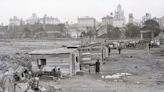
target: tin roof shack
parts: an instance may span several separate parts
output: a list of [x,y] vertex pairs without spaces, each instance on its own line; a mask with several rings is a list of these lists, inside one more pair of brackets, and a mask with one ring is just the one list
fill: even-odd
[[[32,68],[33,72],[39,72],[40,70],[44,72],[44,71],[49,72],[51,72],[54,67],[59,68],[60,68],[60,69],[62,76],[67,76],[67,75],[71,76],[76,74],[76,72],[80,71],[79,60],[78,61],[79,55],[79,54],[77,50],[75,49],[59,48],[55,48],[57,49],[52,49],[36,50],[29,53],[35,61],[32,62]],[[40,68],[41,66],[42,68],[42,69]]]

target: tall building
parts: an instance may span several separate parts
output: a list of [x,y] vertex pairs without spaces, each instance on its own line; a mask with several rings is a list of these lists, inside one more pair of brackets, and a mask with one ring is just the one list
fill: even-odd
[[145,16],[142,17],[142,23],[143,23],[148,20],[152,18],[151,15],[152,14],[146,13]]
[[38,23],[38,18],[36,14],[34,12],[30,18],[26,20],[26,24],[28,24],[32,25]]
[[120,4],[117,6],[117,10],[115,12],[114,16],[113,20],[114,18],[113,22],[113,26],[116,27],[124,27],[125,25],[125,21],[124,10],[122,10],[122,6]]
[[158,24],[160,22],[160,18],[155,17],[151,19],[155,20]]
[[21,19],[20,19],[16,16],[15,16],[9,20],[9,25],[12,26],[19,26],[21,23]]
[[60,20],[57,18],[50,17],[45,14],[44,17],[39,19],[39,23],[44,24],[55,24],[56,25],[60,23]]
[[132,24],[134,23],[134,17],[132,13],[130,13],[129,16],[129,23]]
[[77,18],[79,19],[77,20],[78,28],[81,30],[88,31],[86,30],[91,29],[95,27],[96,19],[95,18],[86,16],[86,17]]
[[108,15],[107,16],[102,18],[102,25],[113,25],[113,17]]
[[164,16],[162,16],[159,20],[159,24],[161,29],[164,30]]

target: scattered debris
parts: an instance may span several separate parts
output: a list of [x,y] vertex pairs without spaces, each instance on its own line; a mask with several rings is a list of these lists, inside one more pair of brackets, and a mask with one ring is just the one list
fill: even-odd
[[164,84],[164,81],[157,81],[156,83],[157,85],[161,85]]
[[104,76],[106,75],[101,76],[102,79],[118,79],[124,76],[131,76],[133,74],[127,73],[117,73],[112,75],[108,75]]
[[137,67],[139,66],[135,66],[135,69],[139,68]]
[[140,84],[140,82],[138,81],[135,83]]

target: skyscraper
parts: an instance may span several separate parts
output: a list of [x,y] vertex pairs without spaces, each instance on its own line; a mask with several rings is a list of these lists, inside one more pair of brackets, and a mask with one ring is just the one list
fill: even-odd
[[81,17],[77,19],[78,23],[77,22],[79,30],[88,31],[88,29],[93,29],[95,27],[96,19],[92,17],[86,16],[85,17]]
[[152,14],[146,13],[145,16],[142,17],[142,23],[143,23],[148,20],[152,18],[151,15]]
[[102,18],[102,24],[105,25],[113,25],[113,17],[108,15]]
[[132,13],[130,13],[129,16],[129,23],[132,24],[134,23],[134,17]]
[[38,18],[36,14],[34,12],[30,18],[26,20],[26,24],[28,24],[32,25],[38,22]]
[[117,10],[115,12],[113,24],[114,27],[124,27],[125,25],[125,21],[124,10],[122,10],[122,6],[120,4],[117,6]]
[[164,30],[164,16],[160,18],[159,23],[161,29]]

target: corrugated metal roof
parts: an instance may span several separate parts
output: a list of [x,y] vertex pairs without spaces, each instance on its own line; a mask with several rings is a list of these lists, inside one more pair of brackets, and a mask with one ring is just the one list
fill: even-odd
[[60,54],[71,53],[77,49],[73,49],[61,48],[57,48],[53,49],[47,49],[39,50],[35,50],[31,52],[28,53],[32,55],[37,55],[37,54],[41,55],[50,54]]

